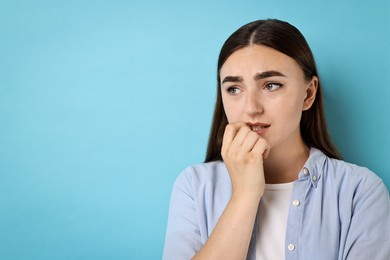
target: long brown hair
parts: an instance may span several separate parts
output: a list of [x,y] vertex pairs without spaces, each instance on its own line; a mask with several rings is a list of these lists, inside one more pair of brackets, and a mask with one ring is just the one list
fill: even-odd
[[[223,106],[221,94],[220,74],[220,70],[222,66],[231,54],[239,49],[255,44],[267,46],[287,55],[295,60],[302,69],[307,80],[311,80],[313,76],[318,76],[315,60],[310,48],[304,37],[297,28],[286,22],[273,19],[267,20],[260,20],[249,23],[243,26],[236,31],[227,39],[222,47],[218,60],[217,73],[217,95],[211,130],[209,138],[205,162],[209,162],[218,160],[222,160],[221,151],[223,136],[225,128],[228,122]],[[300,126],[301,134],[304,141],[307,146],[316,148],[322,151],[323,153],[332,158],[340,159],[341,155],[333,144],[328,133],[324,114],[322,94],[320,83],[319,81],[315,100],[310,109],[303,111]]]

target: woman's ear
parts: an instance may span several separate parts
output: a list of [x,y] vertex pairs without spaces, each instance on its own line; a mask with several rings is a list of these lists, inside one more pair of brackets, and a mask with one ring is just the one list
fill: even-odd
[[315,76],[313,76],[307,86],[305,97],[303,105],[303,111],[310,109],[315,100],[318,86],[318,78]]

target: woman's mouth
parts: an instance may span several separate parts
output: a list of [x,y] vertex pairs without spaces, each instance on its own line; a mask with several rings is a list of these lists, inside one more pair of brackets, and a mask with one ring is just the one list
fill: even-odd
[[252,131],[259,131],[263,129],[269,127],[267,126],[253,125],[255,126],[251,126]]
[[270,126],[269,124],[259,123],[249,123],[247,124],[251,129],[251,130],[259,134],[264,134],[265,132]]

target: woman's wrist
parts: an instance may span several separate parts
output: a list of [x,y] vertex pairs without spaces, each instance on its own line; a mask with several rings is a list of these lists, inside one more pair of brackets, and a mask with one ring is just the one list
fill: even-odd
[[260,200],[264,193],[264,189],[262,192],[261,190],[257,191],[236,191],[238,190],[232,192],[231,201],[237,201],[246,205],[250,205],[253,204],[257,207],[260,201]]

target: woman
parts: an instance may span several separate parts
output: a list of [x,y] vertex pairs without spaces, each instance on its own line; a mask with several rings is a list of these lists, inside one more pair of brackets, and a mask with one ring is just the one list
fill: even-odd
[[205,163],[186,168],[177,179],[172,194],[163,259],[384,259],[390,259],[390,202],[388,192],[381,179],[367,169],[344,162],[328,136],[323,109],[321,89],[314,58],[304,37],[293,25],[277,20],[260,20],[245,25],[232,34],[223,45],[218,62],[218,91],[214,115]]

